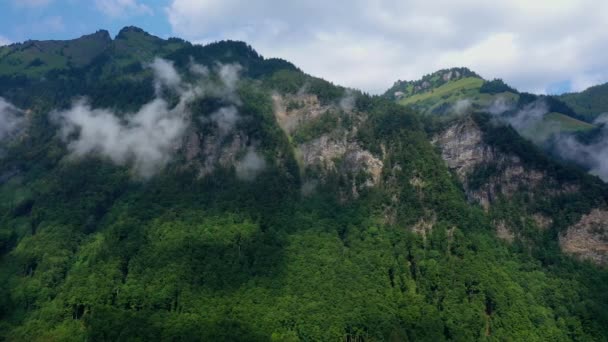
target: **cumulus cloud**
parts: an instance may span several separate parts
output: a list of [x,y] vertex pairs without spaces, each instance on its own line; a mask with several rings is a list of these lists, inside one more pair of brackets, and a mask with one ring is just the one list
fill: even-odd
[[236,174],[239,179],[247,181],[252,181],[266,168],[266,164],[265,160],[254,148],[250,148],[242,159],[238,160],[235,166]]
[[569,79],[574,90],[579,90],[593,82],[608,80],[605,62],[608,58],[608,31],[602,27],[608,20],[608,3],[589,0],[555,0],[492,2],[481,0],[454,1],[446,0],[390,0],[370,1],[360,0],[344,1],[298,0],[286,2],[267,0],[249,2],[236,0],[216,1],[172,0],[166,10],[174,34],[196,41],[205,42],[227,38],[244,40],[250,43],[264,55],[286,58],[311,73],[350,87],[354,87],[375,93],[384,92],[396,79],[415,79],[442,68],[457,66],[465,66],[477,71],[487,78],[502,78],[524,91],[545,92],[549,85]]
[[135,0],[95,0],[95,4],[98,10],[99,10],[107,16],[115,18],[126,17],[137,15],[153,15],[153,11],[150,7]]
[[19,109],[10,103],[5,100],[4,98],[0,97],[0,141],[12,136],[17,132],[22,129],[25,122],[23,115],[23,111]]

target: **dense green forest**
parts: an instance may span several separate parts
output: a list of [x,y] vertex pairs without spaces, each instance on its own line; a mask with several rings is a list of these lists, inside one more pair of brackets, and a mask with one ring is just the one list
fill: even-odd
[[580,114],[588,118],[588,120],[593,120],[604,114],[608,113],[608,84],[603,84],[588,88],[584,91],[577,93],[570,93],[561,95],[560,99],[566,103]]
[[[47,54],[13,73],[0,68],[0,95],[29,114],[27,133],[4,142],[0,170],[0,340],[13,341],[332,341],[604,341],[608,339],[608,271],[561,254],[557,241],[558,228],[509,243],[497,238],[492,222],[495,214],[467,201],[461,185],[430,141],[442,124],[385,98],[348,90],[304,73],[287,61],[264,58],[245,43],[227,41],[198,46],[177,39],[163,40],[129,27],[113,40],[98,36],[108,47],[76,64],[43,69]],[[212,83],[223,77],[217,65],[238,65],[239,77],[230,96],[208,90],[186,104],[193,117],[190,125],[202,136],[212,136],[222,129],[211,114],[231,104],[242,118],[234,124],[267,165],[252,179],[240,178],[238,165],[221,166],[202,176],[183,150],[175,150],[173,158],[150,178],[135,178],[131,164],[121,165],[95,153],[69,159],[70,147],[61,137],[56,111],[69,109],[77,97],[87,96],[92,108],[109,108],[123,114],[134,112],[160,95],[148,65],[155,56],[171,61],[185,82],[196,82],[195,64]],[[335,160],[337,168],[324,174],[315,191],[303,193],[304,180],[317,175],[303,168],[295,147],[340,128],[349,129],[358,122],[348,112],[366,118],[354,133],[358,146],[383,159],[379,185],[360,189],[356,196],[344,195],[351,185],[363,183],[368,175],[339,172],[349,160]],[[606,186],[573,166],[565,166],[545,155],[507,126],[494,126],[484,114],[475,117],[492,145],[521,156],[525,162],[551,171],[556,178],[581,183],[581,192],[562,202],[541,202],[537,206],[552,216],[564,215],[564,225],[606,201]],[[292,132],[286,132],[275,120],[273,96],[297,96],[302,93],[313,95],[332,110]],[[524,200],[500,203],[504,215],[516,221],[528,205]],[[176,107],[180,101],[180,90],[166,88],[161,96]],[[494,80],[482,88],[490,93],[511,88]],[[0,51],[0,65],[5,66],[8,58],[19,58],[19,52]],[[295,111],[304,105],[293,101],[288,106]],[[234,135],[221,143],[228,146],[238,138]],[[491,170],[477,177],[491,177]],[[340,105],[347,98],[352,106]]]

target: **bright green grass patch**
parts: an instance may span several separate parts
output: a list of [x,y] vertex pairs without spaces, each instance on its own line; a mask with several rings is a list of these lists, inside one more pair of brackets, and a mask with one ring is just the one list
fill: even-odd
[[553,112],[545,115],[542,121],[520,132],[523,136],[536,142],[544,142],[554,134],[558,133],[577,132],[587,131],[593,129],[595,126],[591,124],[581,121],[563,114],[561,113]]
[[465,91],[475,89],[479,89],[482,85],[484,81],[481,79],[473,77],[468,77],[452,82],[447,83],[431,91],[426,92],[417,94],[403,99],[399,101],[400,104],[405,105],[427,100],[433,98],[440,98],[441,96],[448,95],[455,92],[460,91]]
[[549,123],[553,122],[558,124],[562,131],[581,131],[590,130],[594,128],[595,126],[591,124],[571,117],[560,113],[553,112],[546,115],[543,122]]

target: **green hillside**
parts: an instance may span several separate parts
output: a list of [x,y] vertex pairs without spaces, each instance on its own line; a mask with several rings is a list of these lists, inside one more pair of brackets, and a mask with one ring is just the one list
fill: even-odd
[[591,87],[584,91],[579,93],[570,93],[559,96],[559,98],[570,106],[578,113],[585,116],[591,121],[603,114],[608,113],[608,82],[607,84],[599,85]]
[[[512,130],[481,115],[471,119],[487,146],[548,178],[536,181],[536,189],[496,199],[497,209],[488,210],[470,201],[457,174],[447,166],[432,138],[444,128],[424,115],[385,96],[370,96],[306,74],[287,61],[263,57],[244,42],[222,41],[202,46],[175,39],[163,40],[131,26],[106,43],[36,42],[51,49],[31,52],[26,42],[0,49],[0,96],[16,108],[9,114],[24,127],[0,143],[0,341],[374,341],[603,341],[608,337],[608,274],[605,267],[561,253],[558,236],[593,209],[606,207],[607,185],[576,167],[565,166],[542,153]],[[504,92],[500,84],[484,88],[483,80],[462,69],[452,83],[431,75],[437,89],[417,92],[411,104],[472,98],[480,104]],[[493,164],[476,168],[474,185],[493,181],[501,169]],[[512,224],[517,235],[509,242],[497,236],[497,219]],[[585,124],[555,113],[548,117],[573,130],[585,129]],[[546,228],[532,219],[537,212],[553,220]],[[70,46],[73,63],[54,46]],[[559,192],[568,185],[577,189],[573,192]],[[27,66],[37,58],[42,65]]]

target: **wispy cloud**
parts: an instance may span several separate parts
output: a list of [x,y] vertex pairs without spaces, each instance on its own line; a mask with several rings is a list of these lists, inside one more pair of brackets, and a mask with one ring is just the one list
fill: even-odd
[[25,121],[22,110],[16,107],[4,99],[0,97],[0,141],[10,137],[21,129],[22,129]]

